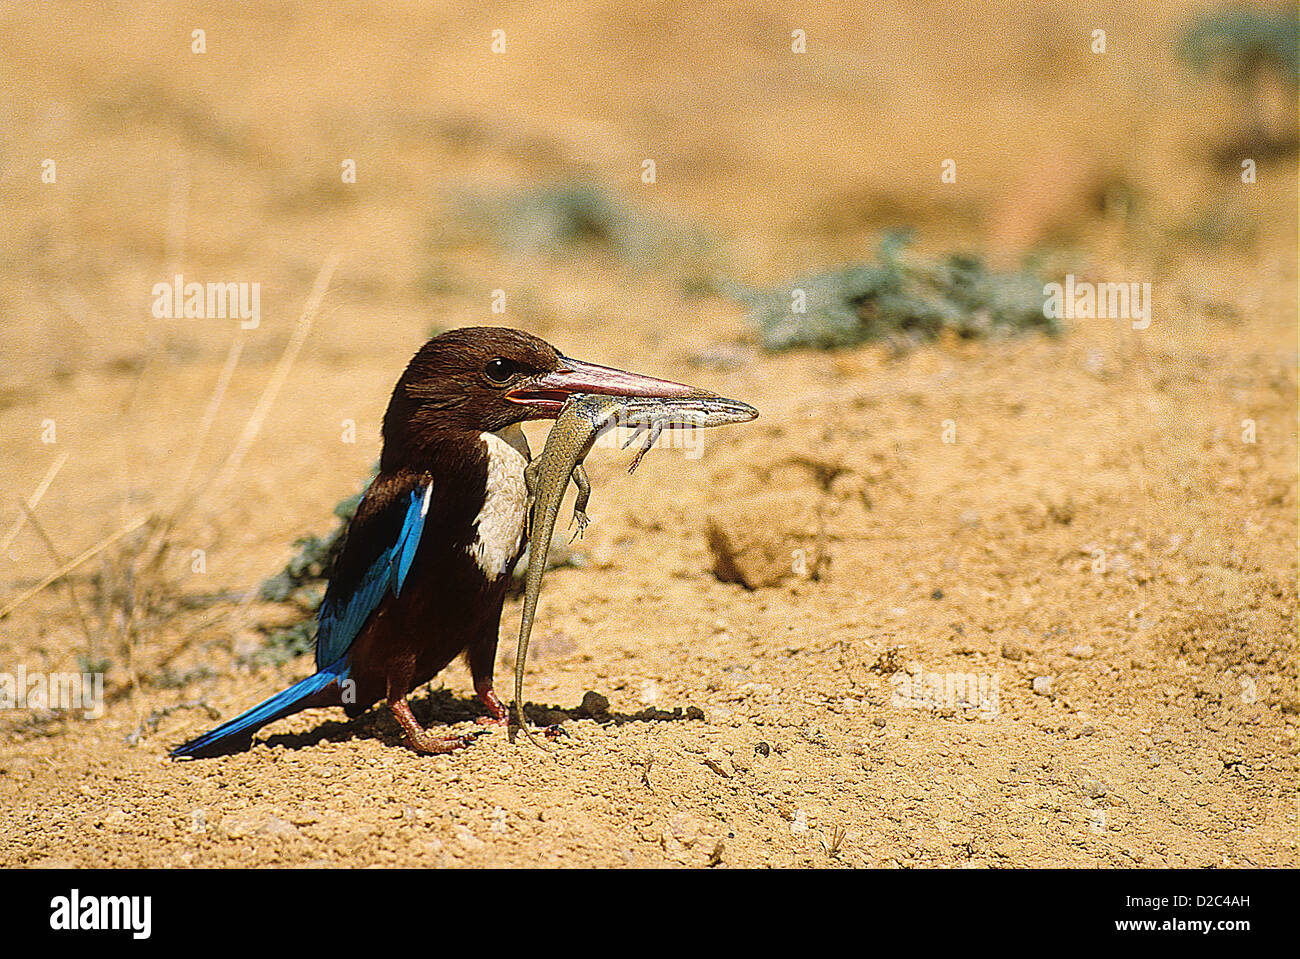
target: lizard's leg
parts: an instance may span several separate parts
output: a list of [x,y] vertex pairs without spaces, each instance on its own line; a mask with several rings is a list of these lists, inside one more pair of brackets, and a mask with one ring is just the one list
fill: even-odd
[[530,542],[532,538],[533,512],[532,504],[535,503],[540,484],[541,457],[539,456],[531,461],[524,470],[524,481],[529,500],[529,507],[526,511],[525,518],[525,535]]
[[644,422],[639,422],[622,445],[620,449],[625,449],[631,446],[634,441],[648,428]]
[[430,754],[449,753],[468,746],[476,738],[472,735],[438,737],[429,730],[421,727],[415,718],[404,696],[388,698],[387,704],[405,733],[407,746],[417,753]]
[[665,425],[660,421],[655,421],[650,428],[645,441],[641,448],[637,452],[628,469],[629,475],[636,469],[645,453],[649,451],[657,441],[663,430]]
[[570,543],[577,538],[582,536],[590,522],[590,520],[585,511],[590,499],[591,489],[591,484],[582,463],[578,463],[571,474],[578,491],[575,501],[571,526],[576,523],[578,528],[570,539]]

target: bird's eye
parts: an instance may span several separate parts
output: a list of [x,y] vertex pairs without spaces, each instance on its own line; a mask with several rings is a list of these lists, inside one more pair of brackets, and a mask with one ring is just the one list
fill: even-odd
[[485,373],[489,380],[495,383],[503,384],[509,381],[518,371],[518,366],[512,362],[499,357],[493,359],[486,364]]

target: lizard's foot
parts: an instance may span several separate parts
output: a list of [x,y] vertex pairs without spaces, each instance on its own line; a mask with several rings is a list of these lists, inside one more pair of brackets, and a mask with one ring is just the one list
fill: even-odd
[[590,523],[590,519],[584,511],[579,509],[575,509],[573,515],[570,525],[571,527],[576,524],[577,528],[569,540],[571,544],[576,539],[582,537]]
[[405,744],[415,752],[423,754],[445,754],[467,747],[477,737],[477,733],[446,737],[439,737],[430,730],[421,727],[415,719],[405,698],[395,701],[389,701],[388,705],[405,734]]
[[489,711],[490,717],[480,717],[475,721],[481,725],[508,726],[508,711],[495,693],[491,680],[484,680],[475,682],[476,693]]

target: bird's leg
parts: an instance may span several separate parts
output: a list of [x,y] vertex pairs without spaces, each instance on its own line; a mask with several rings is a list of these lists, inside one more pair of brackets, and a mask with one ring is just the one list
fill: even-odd
[[421,727],[415,718],[404,696],[389,699],[387,704],[406,735],[406,745],[417,753],[430,754],[449,753],[468,746],[473,740],[475,736],[462,736],[440,737],[434,735],[431,731]]
[[504,726],[508,725],[508,711],[494,691],[492,677],[475,679],[475,691],[490,713],[490,717],[481,717],[476,721],[482,725],[489,725]]
[[591,486],[584,467],[581,463],[577,463],[572,473],[572,478],[578,490],[574,506],[573,515],[570,526],[577,524],[577,529],[570,539],[570,543],[583,535],[590,521],[585,511],[591,495]]
[[494,667],[496,655],[498,634],[497,619],[491,619],[491,625],[485,626],[479,636],[466,650],[466,657],[477,696],[487,708],[490,716],[476,718],[479,725],[508,726],[508,711],[494,691]]

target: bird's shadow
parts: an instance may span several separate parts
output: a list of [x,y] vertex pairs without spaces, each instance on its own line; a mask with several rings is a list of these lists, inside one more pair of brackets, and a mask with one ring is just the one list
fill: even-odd
[[[402,746],[405,736],[391,712],[381,704],[377,704],[352,720],[325,720],[308,732],[274,734],[259,741],[266,745],[297,749],[324,743],[344,742],[359,739],[378,739],[390,745]],[[548,727],[557,726],[567,720],[590,719],[602,725],[618,726],[631,722],[684,722],[704,719],[703,711],[694,706],[666,710],[648,707],[634,713],[611,711],[604,697],[589,693],[579,705],[570,708],[525,702],[524,713],[530,723]],[[444,687],[424,690],[423,695],[412,695],[408,700],[417,721],[427,728],[449,727],[447,735],[452,735],[451,726],[489,716],[487,710],[475,696],[459,696]],[[238,746],[229,752],[243,751]]]

